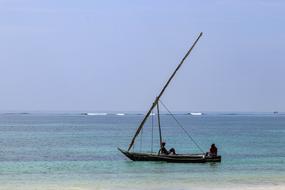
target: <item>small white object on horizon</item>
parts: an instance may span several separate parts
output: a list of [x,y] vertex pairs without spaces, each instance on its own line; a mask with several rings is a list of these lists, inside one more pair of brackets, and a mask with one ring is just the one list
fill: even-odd
[[190,114],[194,116],[199,116],[204,114],[200,112],[199,112],[191,112]]
[[120,116],[124,116],[126,114],[122,113],[118,113],[115,115]]
[[108,114],[106,113],[86,113],[86,115],[93,116],[104,116]]

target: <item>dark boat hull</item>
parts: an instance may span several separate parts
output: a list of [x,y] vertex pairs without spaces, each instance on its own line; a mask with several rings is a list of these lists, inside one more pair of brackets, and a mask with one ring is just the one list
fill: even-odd
[[152,153],[139,153],[126,151],[119,148],[118,149],[118,150],[131,160],[136,161],[160,161],[178,163],[197,163],[216,162],[221,162],[221,156],[207,156],[204,154],[184,154],[168,155],[164,155],[160,154],[160,155]]

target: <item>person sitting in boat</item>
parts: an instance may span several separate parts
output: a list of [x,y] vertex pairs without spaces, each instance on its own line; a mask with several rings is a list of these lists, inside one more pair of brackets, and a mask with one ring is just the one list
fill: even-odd
[[176,152],[174,148],[172,148],[168,151],[165,147],[166,143],[164,142],[162,142],[161,145],[161,149],[159,150],[159,154],[163,154],[168,155],[172,153],[174,156],[176,153]]
[[217,156],[217,152],[218,150],[216,146],[214,145],[216,144],[212,144],[210,150],[210,155],[213,156]]

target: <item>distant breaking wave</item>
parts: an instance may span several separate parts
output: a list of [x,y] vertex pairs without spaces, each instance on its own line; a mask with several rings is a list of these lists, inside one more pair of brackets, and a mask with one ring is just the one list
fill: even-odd
[[118,113],[115,115],[120,116],[124,116],[126,114],[124,113]]
[[105,116],[109,114],[105,113],[82,113],[82,115],[95,116]]
[[190,115],[196,116],[200,116],[204,114],[200,112],[191,112]]

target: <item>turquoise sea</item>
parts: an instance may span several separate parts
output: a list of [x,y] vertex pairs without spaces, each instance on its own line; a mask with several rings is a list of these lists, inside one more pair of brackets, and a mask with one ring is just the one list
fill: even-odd
[[[126,149],[138,125],[142,119],[144,115],[135,114],[117,115],[113,114],[103,115],[82,115],[78,113],[50,113],[14,114],[1,113],[0,118],[0,189],[191,189],[209,189],[257,187],[276,188],[283,189],[285,182],[285,115],[281,114],[233,114],[211,113],[200,116],[194,116],[182,114],[174,115],[184,127],[200,145],[203,150],[207,151],[212,143],[216,144],[222,157],[222,163],[188,164],[181,164],[157,162],[134,162],[127,159],[118,151],[117,147]],[[200,152],[171,117],[171,115],[161,115],[163,140],[167,143],[166,148],[176,147],[177,153]],[[135,146],[135,151],[158,151],[158,131],[156,117],[147,121],[142,134],[138,136]]]

